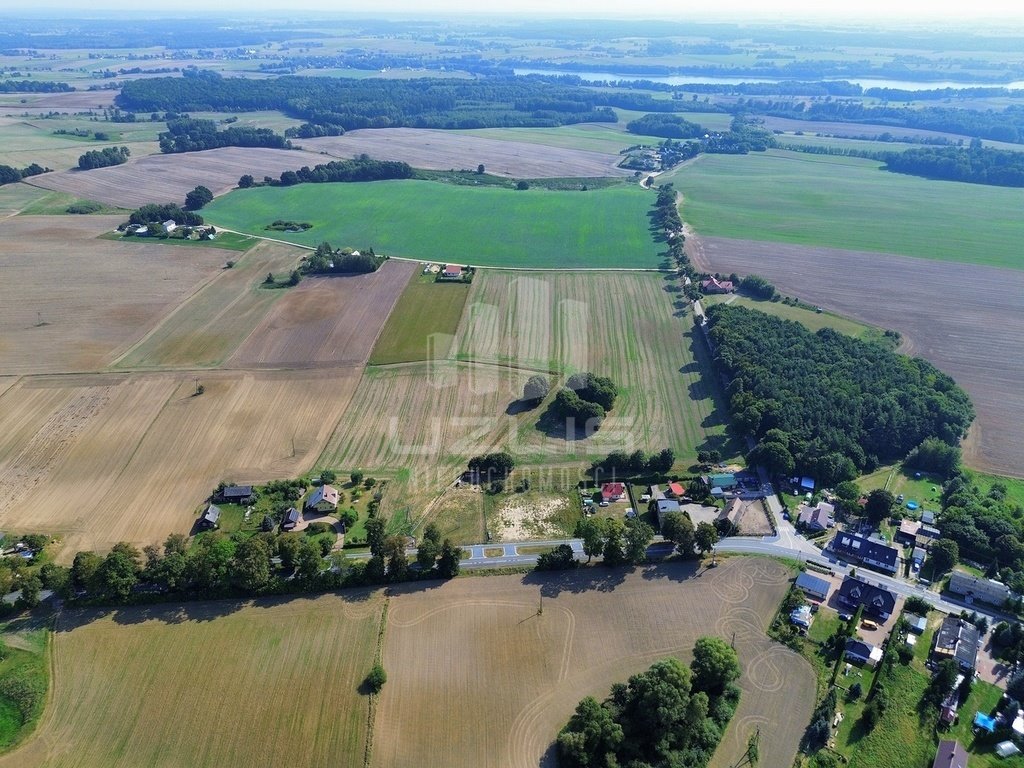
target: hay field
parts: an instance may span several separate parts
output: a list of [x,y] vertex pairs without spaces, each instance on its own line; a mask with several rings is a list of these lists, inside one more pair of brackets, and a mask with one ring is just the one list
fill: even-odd
[[119,223],[118,217],[90,216],[19,216],[0,220],[0,260],[5,278],[0,282],[0,370],[8,374],[98,370],[153,327],[159,319],[213,276],[223,263],[223,253],[209,249],[168,249],[155,244],[123,244],[94,238]]
[[377,340],[369,359],[370,364],[379,365],[448,358],[456,330],[460,323],[471,286],[463,283],[436,283],[432,276],[414,275],[388,318]]
[[378,159],[399,160],[420,168],[444,170],[475,169],[482,163],[489,174],[517,178],[539,178],[629,176],[633,172],[615,167],[620,158],[617,152],[606,152],[575,148],[562,148],[487,138],[448,131],[406,128],[352,130],[343,136],[301,140],[301,145],[305,150],[325,153],[345,159],[364,153]]
[[286,295],[253,331],[229,361],[229,366],[243,368],[268,367],[303,367],[364,365],[390,313],[418,266],[412,262],[388,260],[374,273],[362,275],[346,275],[306,278],[298,287],[288,290]]
[[249,372],[208,372],[201,377],[206,392],[196,398],[193,373],[26,377],[0,395],[0,422],[6,426],[0,442],[0,527],[6,530],[54,533],[65,538],[61,556],[67,558],[80,549],[103,549],[121,540],[144,544],[162,540],[170,532],[190,530],[196,508],[220,479],[253,482],[302,473],[312,465],[347,406],[358,379],[357,371]]
[[[613,682],[622,682],[660,658],[673,655],[687,662],[696,637],[712,633],[735,641],[743,671],[741,703],[711,764],[717,768],[733,765],[745,750],[748,736],[761,727],[760,756],[765,766],[790,766],[813,705],[816,681],[810,666],[796,654],[768,640],[763,633],[788,585],[789,571],[770,560],[736,558],[694,577],[694,564],[652,566],[635,573],[598,570],[559,576],[537,575],[460,579],[426,590],[402,586],[393,588],[383,652],[389,681],[382,691],[376,722],[372,766],[382,768],[438,767],[527,768],[550,764],[550,745],[582,696],[606,697]],[[543,594],[543,615],[537,616],[539,595]]]
[[780,151],[739,156],[703,155],[697,161],[658,179],[673,182],[685,197],[681,216],[699,235],[897,254],[933,260],[1024,270],[1019,244],[1024,236],[1024,219],[1017,214],[1024,206],[1024,189],[932,180],[881,171],[879,162],[855,158],[822,156]]
[[553,273],[485,273],[478,277],[455,347],[457,359],[568,373],[586,370],[611,377],[621,389],[615,408],[595,435],[577,442],[547,435],[536,428],[537,411],[522,416],[513,447],[528,461],[535,456],[544,462],[557,455],[595,458],[615,449],[652,451],[670,446],[683,461],[693,460],[699,447],[716,447],[728,456],[738,451],[727,443],[725,415],[716,410],[712,386],[704,380],[698,359],[707,353],[693,333],[691,318],[681,315],[674,280],[663,275],[640,273],[557,274]]
[[969,466],[998,474],[1021,476],[1024,471],[1024,370],[1024,271],[978,266],[967,269],[963,265],[882,254],[702,237],[699,242],[690,238],[691,255],[702,268],[730,272],[757,272],[772,281],[782,292],[866,322],[898,330],[904,335],[904,351],[927,359],[954,378],[970,394],[978,416],[963,452]]
[[62,615],[53,642],[52,695],[36,733],[24,746],[0,759],[2,768],[95,768],[261,766],[362,765],[367,725],[367,700],[355,690],[373,662],[382,605],[381,593],[352,592],[343,596],[325,595],[310,599],[266,600],[244,606],[230,602],[192,603],[181,606],[120,609],[112,615],[79,612]]
[[182,202],[186,193],[198,185],[205,185],[217,196],[234,188],[242,174],[250,174],[257,178],[267,175],[278,177],[284,170],[296,170],[305,165],[312,166],[325,160],[324,156],[312,153],[279,149],[229,147],[198,152],[153,155],[130,160],[123,165],[86,171],[69,170],[33,177],[27,183],[43,188],[60,191],[115,206],[134,209],[145,203]]
[[302,233],[279,233],[282,240],[312,246],[326,240],[336,247],[373,248],[380,253],[428,261],[449,261],[477,266],[501,266],[574,269],[599,268],[659,268],[662,246],[652,240],[648,215],[654,201],[651,193],[634,184],[584,191],[518,190],[499,187],[475,187],[416,180],[396,180],[367,183],[302,184],[290,187],[264,187],[236,191],[206,206],[202,212],[208,223],[242,232],[259,235],[267,224],[278,219],[310,222],[314,228]]
[[278,243],[262,242],[252,248],[229,269],[223,269],[209,282],[180,304],[155,327],[112,364],[119,368],[208,367],[221,364],[249,336],[278,300],[286,297],[291,289],[267,289],[261,287],[267,273],[286,274],[297,265],[302,252],[298,249]]

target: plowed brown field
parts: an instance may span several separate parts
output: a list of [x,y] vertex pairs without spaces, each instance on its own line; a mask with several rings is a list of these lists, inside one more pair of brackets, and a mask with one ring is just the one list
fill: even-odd
[[306,152],[278,149],[229,147],[198,152],[148,156],[117,166],[86,171],[68,170],[33,177],[28,181],[35,186],[69,193],[79,197],[121,207],[134,209],[145,203],[183,203],[185,194],[198,185],[204,185],[217,196],[235,187],[241,175],[249,174],[260,180],[265,174],[276,178],[284,171],[325,162],[325,156]]
[[274,373],[208,372],[201,375],[205,393],[194,397],[195,379],[191,373],[26,377],[0,394],[0,527],[6,530],[44,532],[66,536],[62,557],[71,557],[79,549],[107,548],[121,539],[141,544],[161,541],[169,532],[189,530],[195,509],[220,479],[254,483],[300,473],[312,466],[346,407],[358,380],[358,370]]
[[217,274],[225,254],[215,249],[166,247],[155,244],[124,244],[94,238],[115,226],[121,219],[108,217],[18,216],[0,220],[0,262],[4,278],[0,282],[0,371],[7,374],[98,370],[127,348],[204,282]]
[[387,260],[378,271],[372,274],[307,278],[280,300],[228,362],[231,367],[250,368],[277,366],[288,367],[311,367],[361,365],[365,363],[388,316],[418,265],[414,262]]
[[759,273],[775,283],[782,292],[863,321],[900,331],[905,337],[905,351],[925,358],[950,375],[969,392],[977,412],[977,423],[965,445],[965,457],[971,466],[999,474],[1024,475],[1024,337],[1024,271],[949,263],[884,254],[718,238],[690,239],[691,256],[704,268],[718,272]]
[[346,159],[363,152],[377,159],[402,160],[415,167],[442,170],[476,169],[482,162],[489,174],[520,178],[627,176],[633,172],[616,167],[621,157],[616,154],[486,138],[448,131],[402,128],[355,130],[342,136],[302,140],[303,149],[321,152]]
[[[696,577],[693,564],[653,566],[636,573],[589,571],[562,576],[514,576],[452,581],[429,590],[406,587],[393,588],[383,658],[388,674],[377,715],[372,766],[383,768],[470,766],[477,768],[531,768],[554,765],[551,745],[579,700],[588,694],[604,699],[611,687],[668,655],[688,661],[696,638],[714,633],[735,643],[743,669],[741,702],[711,765],[725,768],[741,757],[751,734],[760,726],[760,763],[767,766],[790,766],[813,706],[816,682],[813,671],[801,657],[766,638],[764,631],[788,585],[789,571],[769,560],[733,559]],[[543,613],[538,615],[539,599],[543,593]]]

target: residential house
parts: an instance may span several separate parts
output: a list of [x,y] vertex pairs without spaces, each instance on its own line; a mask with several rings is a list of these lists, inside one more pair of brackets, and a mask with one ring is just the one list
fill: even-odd
[[623,483],[615,483],[606,483],[602,485],[601,492],[602,500],[607,502],[618,501],[625,495],[625,487]]
[[864,613],[884,621],[890,617],[895,609],[896,597],[893,593],[881,587],[864,582],[857,578],[847,576],[841,584],[837,597],[838,602],[855,610],[860,606],[864,606]]
[[883,654],[882,649],[864,641],[850,637],[846,642],[845,651],[845,656],[847,659],[867,664],[874,667],[881,659]]
[[253,487],[248,485],[229,485],[220,490],[216,495],[215,501],[222,503],[227,503],[249,505],[253,500]]
[[681,512],[681,508],[680,504],[677,500],[669,499],[651,500],[651,505],[652,511],[656,514],[658,522],[659,530],[663,522],[664,516],[670,512]]
[[790,614],[790,623],[796,626],[806,629],[810,627],[813,617],[811,607],[805,604],[797,607]]
[[981,643],[980,634],[975,626],[958,617],[948,616],[943,621],[935,636],[935,641],[932,653],[932,659],[938,662],[947,659],[955,659],[962,670],[973,670],[976,665],[977,656]]
[[306,502],[306,508],[315,510],[322,513],[326,513],[336,510],[338,505],[340,495],[337,489],[329,485],[325,484],[315,489]]
[[887,573],[894,574],[898,571],[899,554],[896,549],[883,543],[872,540],[859,535],[843,532],[839,532],[828,545],[828,549],[838,558],[857,562]]
[[462,266],[453,264],[446,264],[444,268],[439,275],[439,279],[444,280],[458,280],[462,278],[463,268]]
[[301,520],[301,514],[298,509],[291,507],[284,514],[281,526],[282,530],[289,531],[295,529],[297,525]]
[[219,518],[221,514],[221,509],[211,503],[206,508],[203,514],[198,521],[198,527],[207,529],[216,529],[219,525]]
[[813,575],[807,572],[803,572],[795,579],[795,587],[799,588],[806,594],[823,602],[827,600],[831,585],[828,580]]
[[942,740],[939,744],[936,756],[932,764],[932,768],[967,768],[968,764],[968,754],[958,741],[952,740]]
[[170,233],[177,229],[177,223],[172,219],[165,221],[161,223],[167,233]]
[[996,606],[1002,606],[1012,595],[1011,590],[1005,585],[998,581],[972,575],[956,567],[951,573],[948,590],[952,593],[965,596],[968,602],[978,601],[983,602]]
[[918,534],[922,524],[918,521],[910,519],[901,520],[899,531],[894,536],[894,541],[907,546],[915,545]]
[[812,507],[802,503],[799,508],[798,521],[801,524],[808,530],[814,532],[826,530],[835,526],[834,517],[835,507],[828,502],[820,501],[816,506]]
[[732,293],[735,289],[734,285],[731,281],[725,280],[721,280],[713,277],[701,282],[701,289],[704,294],[723,294]]

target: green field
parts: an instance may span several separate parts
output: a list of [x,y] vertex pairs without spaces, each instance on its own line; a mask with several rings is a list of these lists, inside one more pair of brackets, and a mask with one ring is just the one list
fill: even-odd
[[414,274],[388,319],[369,358],[369,364],[378,365],[427,360],[433,357],[442,359],[447,357],[471,287],[465,283],[436,283],[432,277]]
[[290,187],[268,187],[236,191],[214,201],[202,211],[207,221],[226,228],[258,234],[274,219],[308,221],[315,226],[305,233],[279,233],[283,239],[310,246],[326,241],[337,247],[373,248],[389,255],[486,266],[544,268],[658,268],[660,246],[652,240],[647,216],[654,197],[637,186],[622,186],[585,192],[476,188],[421,181],[387,181],[369,183],[306,184]]
[[1024,269],[1019,245],[1024,235],[1024,219],[1018,214],[1024,204],[1024,190],[926,179],[884,172],[876,161],[778,151],[745,155],[708,155],[658,180],[673,181],[685,197],[682,217],[702,235],[893,253],[940,260]]
[[792,306],[779,302],[760,300],[734,294],[730,296],[720,295],[709,295],[701,301],[707,306],[719,303],[727,303],[731,305],[748,307],[784,319],[799,322],[811,331],[816,332],[823,328],[830,328],[845,334],[864,339],[877,339],[883,334],[879,329],[833,313],[824,311],[819,312],[809,305]]

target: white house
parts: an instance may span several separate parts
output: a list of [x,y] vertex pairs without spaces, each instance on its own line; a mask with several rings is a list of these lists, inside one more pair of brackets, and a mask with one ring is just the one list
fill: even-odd
[[172,219],[166,221],[162,223],[165,230],[169,233],[174,231],[177,227],[176,222]]

